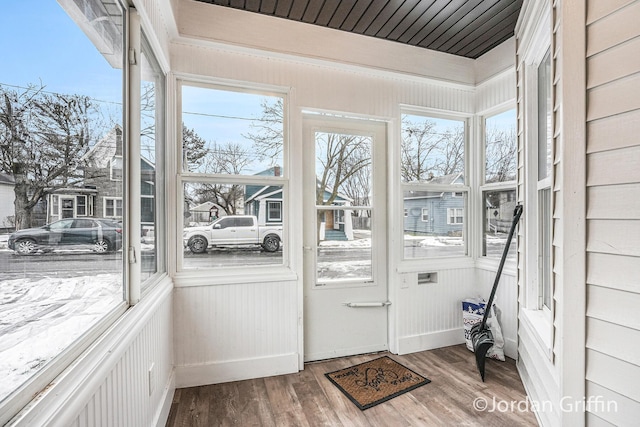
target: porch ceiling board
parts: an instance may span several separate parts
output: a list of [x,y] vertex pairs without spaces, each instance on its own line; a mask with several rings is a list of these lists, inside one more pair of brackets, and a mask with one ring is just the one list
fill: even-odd
[[202,2],[262,14],[383,39],[475,59],[513,36],[514,29],[523,0],[341,0],[197,0]]

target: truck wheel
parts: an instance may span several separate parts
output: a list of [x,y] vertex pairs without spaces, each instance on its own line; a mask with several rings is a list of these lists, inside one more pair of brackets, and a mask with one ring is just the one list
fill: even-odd
[[206,240],[203,236],[194,236],[189,240],[188,245],[189,248],[192,253],[205,253],[208,246],[208,244]]
[[269,235],[264,238],[263,244],[262,246],[265,251],[270,252],[274,252],[278,250],[280,246],[280,240],[278,236],[276,235]]

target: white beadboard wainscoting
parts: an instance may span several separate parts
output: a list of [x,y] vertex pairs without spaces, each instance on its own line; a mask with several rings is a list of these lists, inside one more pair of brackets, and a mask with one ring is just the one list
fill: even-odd
[[[455,269],[433,269],[437,274],[437,282],[433,283],[418,284],[417,272],[399,273],[397,279],[400,284],[396,291],[397,299],[394,303],[394,309],[397,325],[397,353],[403,354],[464,343],[464,334],[462,314],[462,299],[482,297],[488,299],[495,277],[495,271],[471,267]],[[505,342],[505,355],[515,359],[517,356],[517,284],[514,274],[503,272],[495,299],[501,313],[499,318]]]
[[[507,266],[501,276],[496,293],[494,303],[498,307],[500,312],[498,317],[502,332],[505,341],[504,348],[505,355],[513,359],[517,359],[518,298],[518,286],[515,274],[515,271],[511,271]],[[477,268],[476,274],[476,282],[479,288],[484,290],[482,296],[483,298],[488,299],[496,276],[496,269]],[[512,250],[515,251],[515,244]]]
[[298,327],[300,323],[299,312],[297,281],[259,282],[221,285],[176,287],[174,294],[175,334],[174,338],[176,387],[184,387],[217,383],[296,372],[299,370]]

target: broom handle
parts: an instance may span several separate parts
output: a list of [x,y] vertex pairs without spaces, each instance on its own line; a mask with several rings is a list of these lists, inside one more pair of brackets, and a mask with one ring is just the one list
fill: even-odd
[[510,244],[518,222],[523,211],[522,205],[517,205],[514,210],[514,214],[512,223],[499,266],[490,296],[488,302],[485,307],[485,311],[482,322],[481,326],[481,330],[486,328],[486,324],[490,310],[492,306],[494,298],[501,275],[506,259],[509,250]]

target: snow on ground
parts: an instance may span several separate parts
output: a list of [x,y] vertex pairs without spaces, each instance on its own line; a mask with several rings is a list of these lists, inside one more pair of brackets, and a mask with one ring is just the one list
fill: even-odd
[[0,282],[0,376],[4,379],[0,384],[0,401],[4,398],[91,328],[99,320],[121,302],[123,298],[121,274],[103,274],[93,276],[69,278],[45,278],[34,281],[27,279],[8,280]]
[[[98,321],[122,301],[122,281],[120,274],[103,274],[94,276],[67,278],[43,278],[38,280],[20,279],[0,281],[0,376],[4,379],[0,384],[0,401],[91,328]],[[371,259],[350,261],[318,263],[318,277],[346,279],[371,276]],[[405,242],[431,247],[464,245],[461,237],[432,236],[415,236],[405,235]],[[320,248],[353,249],[371,247],[371,234],[360,230],[353,241],[320,241]],[[0,250],[7,251],[7,235],[0,235]],[[153,242],[142,243],[142,250],[154,250]],[[496,241],[505,239],[497,237]]]

